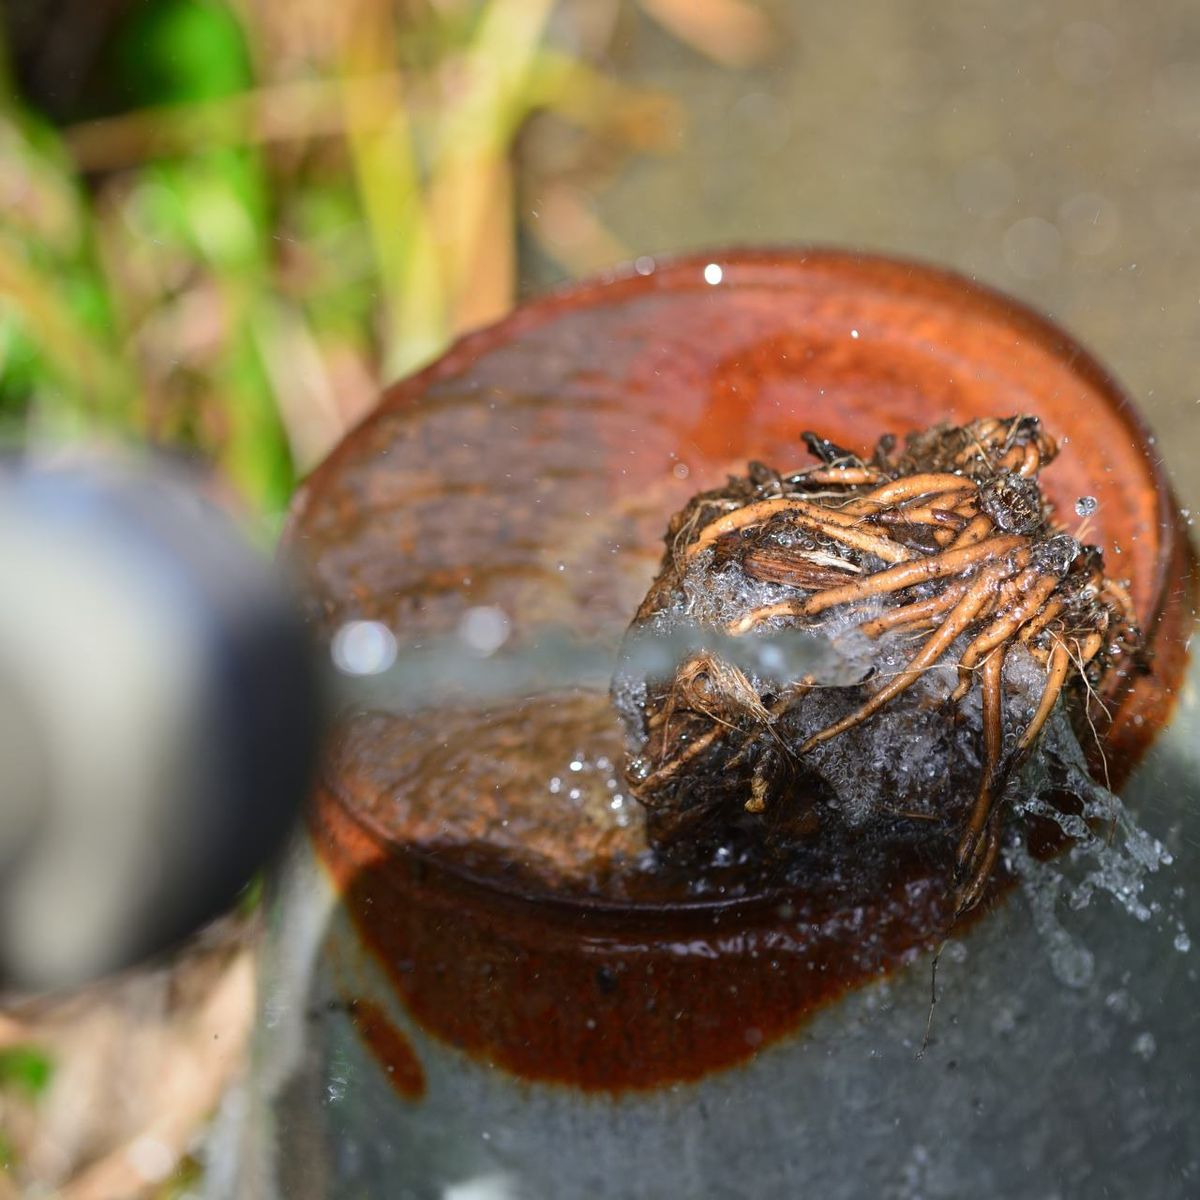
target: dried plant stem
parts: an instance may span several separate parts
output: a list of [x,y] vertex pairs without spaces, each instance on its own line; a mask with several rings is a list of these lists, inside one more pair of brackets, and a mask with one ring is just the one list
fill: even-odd
[[[431,168],[430,197],[447,275],[450,325],[457,332],[499,316],[511,306],[515,285],[515,265],[511,248],[516,226],[509,155],[514,135],[529,112],[524,97],[555,0],[525,0],[519,5],[493,0],[484,9],[475,37],[463,63],[464,90],[443,116],[437,141],[438,151]],[[498,254],[495,243],[500,241],[508,250]]]
[[343,53],[342,90],[351,156],[384,295],[385,345],[385,373],[402,375],[425,363],[444,347],[449,334],[445,297],[433,226],[423,191],[406,101],[398,86],[390,95],[382,89],[365,90],[354,86],[354,80],[381,78],[390,68],[395,38],[393,7],[384,0],[360,0]]

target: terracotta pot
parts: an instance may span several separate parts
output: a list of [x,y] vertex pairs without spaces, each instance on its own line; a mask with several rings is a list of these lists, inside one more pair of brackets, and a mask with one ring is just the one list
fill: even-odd
[[[1066,333],[1016,301],[947,271],[916,263],[833,251],[743,250],[665,262],[646,274],[621,273],[576,285],[526,305],[498,324],[463,339],[431,367],[387,391],[380,406],[309,478],[294,503],[289,536],[302,544],[327,627],[353,615],[371,615],[416,629],[450,628],[469,605],[502,603],[520,626],[550,609],[585,632],[623,629],[659,554],[665,517],[688,496],[754,457],[780,465],[809,462],[798,435],[810,427],[844,445],[870,449],[879,435],[999,414],[1036,411],[1063,449],[1042,483],[1069,528],[1080,496],[1098,500],[1085,535],[1104,550],[1110,574],[1127,579],[1156,664],[1111,733],[1117,758],[1138,747],[1138,730],[1162,721],[1180,673],[1177,624],[1191,612],[1179,588],[1191,555],[1179,510],[1144,421],[1109,373]],[[517,520],[529,554],[496,562],[495,538]],[[508,508],[483,515],[475,499],[490,487]],[[620,563],[602,560],[604,535],[623,538]],[[720,283],[705,282],[704,267],[720,264]],[[598,533],[572,529],[582,512]],[[601,560],[618,569],[585,579]],[[475,411],[447,417],[487,392]],[[417,427],[428,442],[405,441]],[[589,477],[562,479],[563,468]]]
[[[1178,510],[1140,417],[1109,375],[1067,335],[1020,305],[952,274],[917,264],[827,251],[738,251],[691,258],[581,284],[523,307],[500,324],[464,339],[429,369],[395,387],[308,481],[297,498],[287,536],[325,634],[358,617],[386,622],[403,642],[449,631],[475,606],[502,607],[517,643],[551,624],[617,642],[657,566],[666,519],[689,496],[756,458],[784,468],[807,462],[798,435],[808,428],[864,452],[882,435],[986,416],[1036,412],[1063,449],[1042,483],[1069,529],[1078,497],[1099,501],[1086,536],[1103,547],[1111,575],[1127,579],[1154,659],[1151,675],[1121,684],[1105,746],[1117,773],[1128,771],[1166,719],[1181,681],[1191,620],[1190,553]],[[875,989],[850,1002],[851,989],[900,969],[899,988],[947,925],[945,859],[907,852],[864,874],[834,862],[801,894],[780,895],[765,882],[700,893],[642,870],[635,824],[613,804],[619,743],[599,698],[554,697],[495,716],[356,717],[341,731],[312,814],[312,843],[331,880],[337,910],[319,951],[343,1021],[395,1086],[388,1115],[371,1121],[410,1149],[415,1193],[446,1182],[455,1153],[413,1150],[435,1128],[483,1171],[511,1169],[549,1189],[548,1162],[586,1182],[559,1178],[556,1195],[668,1195],[645,1154],[619,1151],[633,1114],[659,1135],[715,1141],[690,1194],[732,1195],[714,1182],[731,1163],[769,1160],[755,1195],[793,1195],[822,1172],[795,1164],[785,1144],[788,1122],[814,1122],[814,1099],[785,1086],[784,1116],[763,1123],[711,1112],[745,1093],[747,1070],[764,1082],[792,1072],[819,1006],[825,1023],[859,1020]],[[667,1101],[685,1080],[706,1115],[690,1125]],[[470,1130],[508,1124],[507,1152],[489,1157]],[[383,1158],[329,1179],[379,1187]],[[609,1175],[578,1165],[593,1137]],[[844,1195],[872,1194],[882,1176],[866,1171]],[[1001,907],[971,933],[1015,919]],[[336,1119],[337,1137],[358,1137],[365,1129]],[[731,1156],[723,1167],[715,1147],[724,1138]]]

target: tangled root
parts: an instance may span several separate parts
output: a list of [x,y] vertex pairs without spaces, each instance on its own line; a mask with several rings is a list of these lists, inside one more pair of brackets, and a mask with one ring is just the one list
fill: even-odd
[[[876,787],[876,811],[939,819],[955,828],[954,884],[959,914],[979,902],[995,864],[1003,830],[1005,787],[1032,752],[1055,705],[1101,690],[1114,665],[1138,657],[1140,640],[1125,587],[1104,576],[1101,553],[1062,530],[1040,492],[1039,474],[1058,452],[1035,416],[1018,416],[936,428],[910,437],[901,451],[886,437],[867,460],[812,433],[803,437],[819,464],[788,475],[758,463],[724,487],[695,496],[669,523],[664,562],[631,627],[640,631],[680,615],[729,636],[793,628],[819,631],[850,646],[867,670],[860,685],[832,694],[811,678],[783,679],[752,675],[706,651],[693,654],[670,679],[623,681],[617,700],[628,731],[627,783],[650,814],[652,834],[664,845],[724,823],[811,828],[822,799],[858,770],[860,787]],[[923,783],[896,785],[905,774],[897,764],[918,743],[936,758]],[[826,748],[846,742],[845,754]]]

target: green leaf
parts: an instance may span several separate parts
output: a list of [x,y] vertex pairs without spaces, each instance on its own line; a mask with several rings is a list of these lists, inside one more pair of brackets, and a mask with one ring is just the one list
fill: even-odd
[[150,0],[133,6],[131,18],[121,33],[117,46],[116,69],[129,90],[130,107],[213,99],[234,94],[247,87],[252,77],[250,58],[242,29],[228,6],[216,0]]
[[36,1097],[45,1091],[53,1075],[53,1062],[46,1052],[32,1045],[16,1045],[0,1050],[0,1088],[18,1090],[31,1097]]

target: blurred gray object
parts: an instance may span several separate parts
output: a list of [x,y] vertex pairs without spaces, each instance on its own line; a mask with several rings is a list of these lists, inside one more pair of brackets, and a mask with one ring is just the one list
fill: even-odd
[[117,456],[62,459],[43,464],[13,459],[0,472],[0,765],[0,981],[23,989],[69,986],[169,947],[227,907],[282,841],[305,796],[316,750],[320,715],[317,676],[299,615],[272,564],[251,546],[230,516],[205,498],[197,480],[178,464]]

